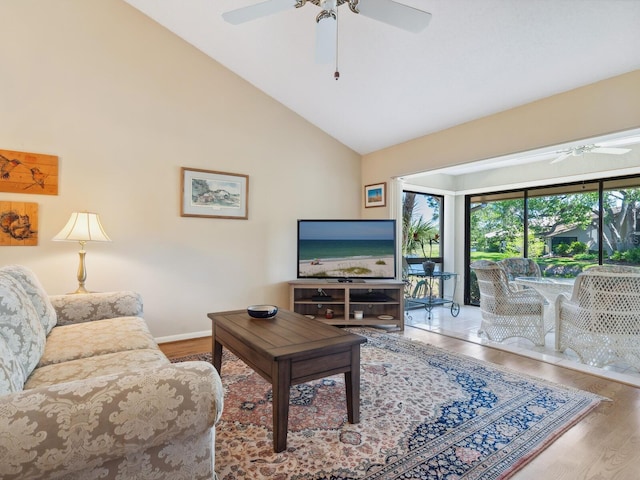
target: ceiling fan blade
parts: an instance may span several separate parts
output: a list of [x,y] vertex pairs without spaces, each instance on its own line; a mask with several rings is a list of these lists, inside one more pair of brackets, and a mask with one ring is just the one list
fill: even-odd
[[550,164],[552,164],[560,162],[573,155],[572,151],[570,151],[565,153],[564,153],[559,156],[550,162]]
[[602,142],[598,142],[597,147],[618,147],[626,145],[636,144],[640,143],[640,135],[636,135],[634,136],[621,138]]
[[417,9],[388,0],[359,0],[356,7],[359,13],[365,16],[411,32],[417,33],[424,29],[428,24],[431,18],[431,14]]
[[613,154],[618,155],[627,153],[631,151],[631,149],[622,148],[608,147],[600,147],[596,146],[596,147],[591,149],[590,152],[592,153],[596,153]]
[[294,8],[296,4],[296,0],[269,0],[264,2],[230,11],[222,14],[223,19],[229,23],[236,25],[239,24],[284,11],[290,8]]
[[318,64],[327,64],[334,63],[337,43],[337,22],[336,18],[330,16],[320,20],[316,26],[315,62]]

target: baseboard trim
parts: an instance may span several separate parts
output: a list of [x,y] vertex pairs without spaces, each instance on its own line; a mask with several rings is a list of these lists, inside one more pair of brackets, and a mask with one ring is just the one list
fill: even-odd
[[203,337],[212,336],[212,330],[207,330],[209,331],[204,331],[188,333],[168,336],[155,338],[156,343],[160,344],[173,342],[185,340],[189,340]]

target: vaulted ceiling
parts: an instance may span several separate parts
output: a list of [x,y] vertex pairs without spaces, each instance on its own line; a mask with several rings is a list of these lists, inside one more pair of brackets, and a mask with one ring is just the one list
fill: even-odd
[[320,9],[312,3],[239,25],[228,24],[222,18],[222,12],[257,3],[262,0],[124,0],[359,154],[365,154],[462,123],[640,68],[640,0],[401,0],[404,4],[432,13],[430,25],[420,33],[411,33],[353,13],[344,4],[338,8],[338,57],[339,81],[334,79],[335,65],[319,65],[314,62],[315,18]]

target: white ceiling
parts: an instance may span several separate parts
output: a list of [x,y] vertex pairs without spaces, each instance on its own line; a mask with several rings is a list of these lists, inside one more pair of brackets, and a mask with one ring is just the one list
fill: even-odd
[[235,26],[222,21],[221,14],[262,0],[124,0],[330,135],[360,154],[365,154],[465,122],[640,68],[640,0],[401,0],[405,4],[432,13],[431,24],[421,33],[415,34],[351,13],[346,4],[339,8],[339,81],[333,79],[334,66],[314,64],[315,18],[320,9],[309,2],[303,7]]

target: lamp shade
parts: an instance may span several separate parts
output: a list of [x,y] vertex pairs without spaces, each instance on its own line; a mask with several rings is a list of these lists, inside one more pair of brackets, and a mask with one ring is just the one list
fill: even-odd
[[64,228],[52,239],[55,241],[77,241],[81,242],[96,241],[111,241],[101,224],[98,214],[89,212],[73,212]]

